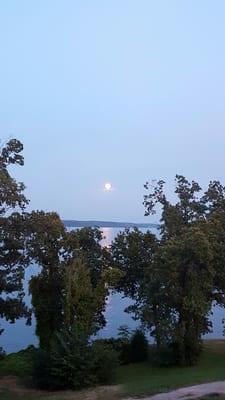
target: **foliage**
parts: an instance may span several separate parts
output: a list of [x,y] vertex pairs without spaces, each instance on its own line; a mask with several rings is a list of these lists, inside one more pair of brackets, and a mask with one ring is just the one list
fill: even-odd
[[130,341],[130,352],[131,362],[136,363],[147,361],[148,357],[148,342],[142,330],[138,329],[133,333],[133,334]]
[[130,328],[126,325],[121,325],[118,329],[118,338],[124,343],[129,343],[131,338],[132,333],[131,332]]
[[107,384],[112,383],[115,376],[115,372],[117,365],[117,356],[115,351],[109,347],[99,343],[90,344],[88,338],[90,335],[75,324],[71,329],[65,328],[62,332],[56,333],[52,341],[50,351],[40,350],[34,364],[33,377],[33,381],[36,387],[43,389],[50,389],[54,390],[67,388],[76,389],[84,388],[96,384]]
[[54,332],[48,347],[39,353],[33,370],[34,382],[37,387],[52,389],[72,388],[76,389],[86,387],[99,382],[107,383],[112,379],[115,368],[115,352],[110,348],[99,343],[91,346],[90,341],[90,336],[94,334],[98,330],[101,325],[101,315],[104,306],[107,290],[104,273],[96,286],[92,284],[90,271],[81,259],[75,259],[69,264],[63,265],[62,285],[63,289],[61,293],[62,299],[62,321],[58,330]]
[[[176,175],[176,192],[179,201],[174,205],[169,202],[163,190],[164,181],[159,181],[153,189],[153,192],[145,196],[144,201],[147,215],[155,212],[156,205],[160,204],[162,208],[161,229],[162,237],[157,256],[144,280],[142,293],[146,294],[144,301],[149,307],[141,306],[143,313],[143,320],[147,309],[152,310],[155,304],[160,316],[159,320],[155,314],[151,321],[155,327],[155,335],[159,345],[168,341],[174,350],[174,355],[178,363],[188,365],[196,362],[201,349],[201,335],[207,332],[210,326],[208,318],[213,299],[224,302],[224,295],[218,296],[219,282],[225,285],[222,259],[218,260],[218,240],[215,233],[216,214],[225,215],[225,189],[217,182],[210,182],[208,189],[202,196],[198,197],[201,189],[197,182],[188,182],[184,177]],[[158,298],[153,295],[154,291],[150,290],[155,276],[158,295]],[[161,272],[154,275],[151,270]],[[223,279],[218,280],[218,276],[223,275]],[[220,225],[221,230],[225,232],[224,228]],[[149,184],[146,184],[146,189],[149,189]],[[149,276],[153,277],[150,283]]]
[[118,281],[117,289],[134,300],[138,296],[140,284],[142,282],[146,268],[151,265],[157,246],[157,240],[151,232],[144,233],[136,228],[132,230],[127,229],[123,232],[120,232],[113,241],[111,248],[112,257],[114,265],[123,272],[122,278]]
[[95,341],[92,346],[92,357],[93,367],[92,365],[93,374],[95,377],[95,384],[111,384],[115,382],[116,373],[116,369],[118,365],[118,355],[112,346],[105,345],[100,342]]
[[0,359],[0,376],[14,376],[23,377],[21,378],[27,377],[31,374],[33,362],[35,355],[38,350],[33,346],[28,346],[27,348],[16,353],[7,354],[4,358]]
[[[76,297],[82,296],[82,291],[86,291],[87,296],[83,296],[83,303],[77,302],[75,306],[79,308],[84,307],[82,312],[78,311],[82,316],[90,318],[86,315],[96,313],[94,318],[98,323],[94,329],[99,329],[105,325],[104,311],[105,307],[105,298],[108,292],[105,284],[106,280],[110,280],[110,273],[107,274],[108,264],[104,261],[107,257],[105,256],[106,251],[100,247],[101,233],[98,229],[86,228],[75,231],[67,232],[57,214],[53,213],[36,212],[32,212],[29,217],[29,226],[28,231],[29,235],[28,248],[30,258],[42,267],[42,271],[37,277],[33,277],[30,283],[30,291],[32,295],[32,303],[37,323],[37,327],[36,332],[40,339],[40,345],[44,348],[48,349],[52,337],[55,331],[60,330],[63,323],[63,313],[67,308],[67,318],[69,311],[68,302],[72,299],[71,295]],[[85,271],[79,268],[79,263],[85,264]],[[87,274],[91,280],[85,285],[83,281],[87,278]],[[89,301],[90,308],[90,312],[85,302]],[[95,289],[95,295],[91,291]],[[93,303],[94,295],[96,301]],[[71,316],[73,311],[71,308]]]
[[64,324],[69,328],[75,324],[83,330],[89,332],[89,335],[96,333],[98,329],[100,329],[102,325],[102,321],[101,317],[105,306],[105,299],[108,292],[105,283],[106,283],[104,279],[100,277],[98,282],[94,287],[92,283],[90,271],[86,266],[83,261],[79,259],[75,259],[73,262],[65,267],[65,283],[64,306]]
[[[50,351],[40,354],[39,363],[48,366],[44,371],[40,373],[40,380],[35,382],[38,386],[43,388],[43,383],[45,388],[54,389],[72,388],[76,389],[88,386],[93,382],[90,372],[91,366],[91,358],[90,347],[87,334],[74,326],[72,330],[64,329],[61,333],[56,333],[52,341]],[[36,380],[37,375],[35,369],[34,373],[34,377]]]
[[[132,364],[124,366],[120,366],[117,370],[116,375],[116,383],[120,385],[124,396],[145,396],[156,393],[169,391],[179,387],[188,386],[208,382],[224,380],[225,360],[225,341],[210,341],[204,342],[203,351],[200,357],[197,365],[190,367],[186,367],[182,368],[178,367],[168,368],[157,367],[151,364],[151,360],[145,363]],[[33,351],[25,349],[21,352],[8,355],[2,360],[0,360],[0,376],[14,375],[22,377],[30,375],[31,365],[30,357],[33,352],[33,358],[38,349],[33,349]],[[67,398],[70,394],[61,392],[58,395],[60,399]],[[29,393],[29,396],[39,397],[41,392],[35,392],[32,388],[32,393]],[[84,392],[80,394],[72,394],[72,397],[84,398]],[[56,394],[47,393],[46,397],[56,397]],[[15,393],[13,393],[11,398],[15,398]],[[106,395],[101,398],[108,398]],[[26,393],[28,394],[27,388]],[[44,399],[45,394],[43,393]]]
[[118,289],[131,298],[135,303],[126,310],[133,313],[135,319],[139,319],[155,339],[159,351],[169,346],[178,364],[190,365],[196,362],[201,350],[201,336],[210,329],[209,314],[213,301],[225,306],[225,271],[224,266],[225,252],[225,187],[216,181],[210,183],[205,193],[201,194],[201,188],[198,183],[194,181],[190,182],[181,175],[177,175],[175,193],[178,201],[174,204],[169,201],[164,191],[164,182],[160,181],[153,185],[146,183],[145,188],[149,191],[144,197],[144,204],[146,211],[146,215],[155,214],[157,209],[161,209],[161,236],[159,240],[151,233],[142,233],[137,230],[123,232],[118,235],[112,244],[112,256],[114,264],[123,271],[123,277],[119,282]]
[[142,362],[148,360],[148,352],[149,348],[147,339],[141,329],[137,329],[133,332],[125,325],[121,325],[118,330],[118,338],[102,339],[95,342],[95,343],[103,346],[108,349],[112,349],[116,351],[121,365],[125,365],[131,363]]
[[119,359],[121,364],[124,365],[129,364],[131,361],[131,352],[130,343],[132,335],[132,333],[128,326],[126,325],[121,325],[118,329],[118,338],[120,345],[118,351],[119,349]]
[[42,390],[44,390],[54,388],[54,383],[55,383],[50,373],[51,369],[50,355],[48,351],[40,347],[34,355],[31,372],[32,378],[32,382],[33,386]]
[[62,309],[63,271],[61,258],[62,243],[65,232],[64,226],[59,217],[56,213],[37,212],[33,212],[28,216],[27,229],[27,234],[29,239],[27,242],[27,248],[30,259],[42,267],[40,274],[34,277],[30,280],[29,290],[32,295],[32,304],[36,319],[36,333],[39,338],[41,348],[48,348],[52,337],[55,331],[61,328],[62,320]]
[[104,269],[108,267],[108,255],[106,249],[103,249],[100,242],[103,238],[102,233],[98,228],[91,228],[85,227],[85,228],[74,230],[68,231],[64,238],[63,249],[64,247],[64,257],[65,261],[71,262],[71,260],[79,258],[82,259],[88,269],[89,269],[91,280],[92,285],[95,286],[97,285]]
[[[11,175],[8,169],[13,165],[23,165],[24,161],[21,153],[23,149],[22,145],[18,140],[12,139],[6,145],[1,148],[0,155],[0,244],[1,242],[0,251],[0,317],[4,318],[12,323],[18,318],[23,317],[27,317],[27,323],[30,323],[30,313],[23,300],[24,296],[22,283],[25,268],[28,264],[28,260],[26,256],[25,247],[25,227],[26,219],[24,215],[24,211],[28,201],[23,193],[25,188],[24,184],[15,180]],[[0,333],[3,331],[0,328]]]

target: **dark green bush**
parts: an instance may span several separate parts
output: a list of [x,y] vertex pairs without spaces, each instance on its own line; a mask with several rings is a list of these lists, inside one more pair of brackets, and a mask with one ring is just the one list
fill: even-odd
[[49,389],[54,388],[54,383],[51,376],[51,365],[50,356],[48,352],[42,349],[38,349],[34,355],[33,360],[33,364],[32,377],[34,386],[41,389]]
[[131,363],[130,343],[131,338],[132,336],[132,332],[127,325],[121,325],[118,330],[118,339],[120,342],[119,356],[119,360],[121,365],[126,365],[130,363]]
[[33,375],[33,379],[34,385],[38,388],[56,390],[67,388],[78,389],[89,386],[93,383],[94,379],[91,375],[92,373],[92,367],[91,348],[88,342],[86,333],[74,329],[70,331],[65,330],[55,334],[48,351],[40,349],[34,360]]
[[91,344],[88,341],[88,337],[85,333],[74,328],[73,330],[69,331],[64,330],[63,332],[55,334],[54,340],[53,340],[49,351],[41,350],[38,351],[34,360],[33,375],[33,382],[36,388],[56,390],[67,389],[79,389],[91,386],[97,384],[108,384],[114,382],[115,371],[118,364],[118,357],[116,352],[109,344],[101,343],[101,341]]
[[94,341],[95,344],[99,344],[98,343],[105,347],[109,347],[111,349],[115,350],[116,352],[120,352],[123,344],[123,341],[121,339],[117,338],[110,338],[106,339],[98,339]]
[[87,387],[93,384],[94,378],[92,375],[92,360],[91,347],[88,341],[88,335],[83,331],[74,328],[70,331],[64,330],[61,334],[56,334],[51,346],[51,375],[57,383],[58,388],[67,388],[78,389]]
[[183,341],[178,341],[174,342],[170,345],[173,350],[173,355],[175,362],[177,365],[186,366],[191,366],[196,364],[202,349],[202,345],[201,341],[197,339],[194,335],[191,334],[187,335]]
[[4,357],[5,359],[6,354],[2,347],[0,347],[0,359],[1,361]]
[[98,343],[107,348],[114,350],[117,354],[118,359],[120,364],[123,365],[129,364],[131,362],[130,351],[130,344],[128,340],[128,342],[123,340],[120,338],[114,339],[116,338],[110,338],[108,339],[100,339],[95,341],[95,343]]
[[120,353],[119,356],[119,360],[121,365],[126,365],[132,362],[131,355],[131,350],[130,343],[123,343],[121,347]]
[[130,345],[130,358],[131,362],[136,363],[143,362],[147,360],[148,358],[148,342],[142,330],[138,329],[134,332],[134,333],[131,338]]
[[113,348],[113,347],[108,344],[101,343],[97,341],[92,344],[92,361],[93,365],[92,370],[92,376],[95,377],[97,384],[109,384],[114,383],[115,377],[116,368],[118,365],[118,356],[117,352]]
[[168,367],[174,365],[175,365],[174,352],[172,347],[170,346],[164,346],[154,351],[152,351],[151,358],[156,366],[163,367]]

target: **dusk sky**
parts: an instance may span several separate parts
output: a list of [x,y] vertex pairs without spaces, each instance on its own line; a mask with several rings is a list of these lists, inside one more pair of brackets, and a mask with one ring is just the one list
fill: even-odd
[[[225,185],[225,0],[219,0],[70,0],[25,0],[0,1],[0,123],[2,140],[12,136],[21,140],[24,145],[25,167],[14,169],[16,178],[25,182],[31,209],[56,210],[62,218],[112,220],[155,222],[157,217],[145,218],[142,203],[144,191],[143,185],[147,179],[163,179],[167,181],[167,191],[171,196],[176,172],[197,180],[203,187],[212,179],[220,179]],[[102,189],[107,181],[112,182],[113,190],[107,192]]]

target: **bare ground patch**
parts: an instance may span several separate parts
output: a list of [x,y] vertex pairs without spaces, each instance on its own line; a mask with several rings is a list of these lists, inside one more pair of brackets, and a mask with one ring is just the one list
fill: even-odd
[[120,386],[116,385],[98,387],[80,391],[61,391],[53,392],[36,390],[25,386],[15,377],[11,376],[7,376],[0,379],[0,398],[12,400],[21,400],[25,399],[32,400],[93,400],[115,400],[121,397],[121,391]]

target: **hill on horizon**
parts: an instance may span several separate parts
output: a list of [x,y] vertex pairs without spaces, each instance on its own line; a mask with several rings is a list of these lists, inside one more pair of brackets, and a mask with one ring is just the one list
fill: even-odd
[[158,228],[159,226],[158,224],[148,223],[143,223],[123,222],[104,221],[92,220],[85,221],[75,220],[63,220],[63,223],[68,227],[104,227],[111,228],[109,227],[120,228],[131,228],[135,227],[142,228]]

